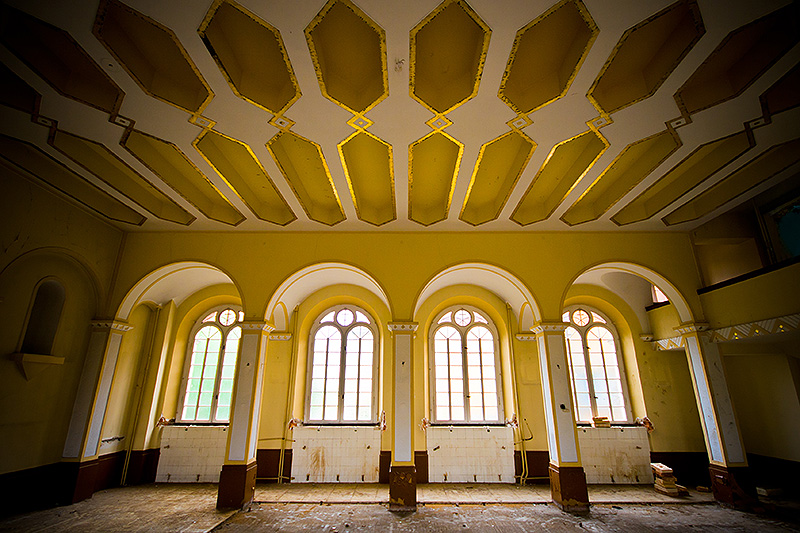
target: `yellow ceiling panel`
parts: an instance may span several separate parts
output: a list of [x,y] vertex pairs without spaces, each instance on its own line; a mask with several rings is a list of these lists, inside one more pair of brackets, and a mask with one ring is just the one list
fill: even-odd
[[124,162],[104,145],[61,130],[56,130],[49,140],[49,144],[106,183],[159,218],[187,226],[196,219]]
[[622,36],[586,95],[598,108],[607,113],[612,113],[653,95],[706,31],[695,0],[680,0],[658,13],[627,30]]
[[768,117],[795,107],[800,105],[800,65],[795,65],[788,73],[761,95],[760,99],[764,115]]
[[520,177],[536,147],[535,143],[523,133],[514,130],[482,146],[478,158],[459,219],[473,225],[479,225],[497,219],[516,183]]
[[441,131],[434,131],[409,146],[409,177],[408,218],[424,226],[428,226],[447,218],[463,151],[463,145],[447,134]]
[[467,3],[461,0],[446,0],[412,29],[410,37],[411,57],[410,73],[411,95],[436,114],[443,114],[477,94],[491,32],[489,28]]
[[800,6],[795,2],[730,33],[715,50],[676,93],[675,98],[680,108],[689,115],[731,99],[739,95],[800,40]]
[[259,219],[284,226],[296,219],[296,217],[250,148],[246,144],[212,130],[205,130],[192,144],[208,162]]
[[566,224],[575,225],[597,219],[663,162],[671,154],[681,146],[681,141],[673,131],[667,130],[628,145],[565,213],[561,218]]
[[549,218],[574,187],[608,147],[608,142],[596,132],[590,130],[555,146],[552,150],[511,216],[512,220],[523,226]]
[[599,30],[583,4],[580,0],[562,0],[551,9],[518,31],[511,51],[498,96],[519,114],[526,114],[551,102],[565,94],[597,35]]
[[800,138],[775,146],[724,178],[702,193],[673,211],[662,219],[665,224],[672,225],[695,220],[708,214],[732,200],[742,195],[800,161]]
[[386,64],[386,40],[384,30],[349,0],[330,0],[306,28],[305,34],[323,95],[352,112],[356,114],[364,113],[388,95],[388,78]]
[[234,92],[242,98],[274,114],[281,114],[300,97],[301,93],[279,31],[263,20],[231,0],[216,0],[212,5],[198,31],[201,38]]
[[44,22],[32,16],[5,5],[0,5],[0,42],[19,58],[60,94],[113,115],[117,113],[125,94],[67,32]]
[[122,222],[134,225],[140,225],[144,223],[145,217],[117,200],[66,167],[38,148],[24,141],[0,134],[0,156],[8,162],[30,174],[81,204],[111,220]]
[[294,192],[298,200],[309,218],[315,221],[332,226],[342,221],[346,218],[328,168],[319,145],[290,131],[283,131],[274,136],[266,145],[276,163]]
[[611,218],[618,225],[624,225],[648,219],[697,186],[754,146],[755,142],[750,133],[743,131],[700,146],[641,194]]
[[171,143],[136,130],[132,130],[123,137],[120,144],[172,188],[193,205],[208,218],[226,224],[235,226],[242,222],[245,218],[216,188],[201,171],[190,162],[179,148]]
[[358,131],[338,145],[339,152],[358,217],[364,221],[379,226],[396,219],[392,149],[389,144],[366,131]]
[[191,113],[200,113],[212,98],[213,93],[173,31],[117,0],[101,0],[93,30],[94,34],[146,93]]
[[12,71],[4,64],[0,63],[0,103],[18,110],[34,115],[38,113],[41,95]]

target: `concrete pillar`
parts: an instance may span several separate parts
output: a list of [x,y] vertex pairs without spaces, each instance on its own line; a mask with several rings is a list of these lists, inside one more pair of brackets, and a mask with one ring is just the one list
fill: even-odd
[[234,385],[232,410],[228,433],[225,459],[220,476],[217,505],[217,509],[241,509],[253,501],[256,476],[256,456],[265,361],[269,334],[275,327],[262,321],[246,321],[241,324],[242,335]]
[[569,370],[564,332],[568,324],[558,321],[540,321],[532,328],[538,347],[550,457],[549,474],[553,501],[563,510],[574,512],[589,511],[589,502],[585,474],[581,461],[573,405],[572,391],[569,379]]
[[416,510],[416,470],[414,460],[414,446],[412,416],[413,403],[412,358],[413,335],[419,324],[411,322],[391,322],[388,326],[393,338],[392,378],[393,392],[393,407],[391,420],[392,450],[389,478],[389,510],[394,511],[403,511]]
[[94,320],[91,324],[92,330],[62,455],[63,472],[61,482],[63,486],[61,500],[65,503],[74,503],[90,497],[94,492],[97,464],[97,456],[102,427],[123,335],[133,328],[124,323],[111,320]]
[[707,324],[682,324],[676,330],[683,338],[687,358],[709,458],[712,489],[717,500],[730,505],[748,507],[754,503],[755,499],[743,486],[749,489],[747,461],[726,378],[718,344],[709,341],[703,331],[707,328]]

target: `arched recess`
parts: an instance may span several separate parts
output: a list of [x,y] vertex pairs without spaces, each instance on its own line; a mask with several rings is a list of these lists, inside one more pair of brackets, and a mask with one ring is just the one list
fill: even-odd
[[433,276],[423,288],[417,297],[414,309],[414,317],[418,314],[420,308],[429,297],[436,292],[446,287],[463,284],[480,286],[490,291],[510,305],[515,315],[520,331],[528,331],[537,322],[541,320],[541,315],[539,307],[530,290],[517,277],[505,270],[496,266],[484,263],[465,263],[458,265],[452,266]]
[[315,264],[299,270],[287,278],[274,293],[267,305],[264,317],[274,325],[277,331],[286,331],[289,326],[290,315],[293,309],[313,293],[325,287],[337,284],[347,284],[361,287],[376,295],[391,312],[392,308],[388,297],[382,286],[371,275],[356,267],[342,263],[327,262]]

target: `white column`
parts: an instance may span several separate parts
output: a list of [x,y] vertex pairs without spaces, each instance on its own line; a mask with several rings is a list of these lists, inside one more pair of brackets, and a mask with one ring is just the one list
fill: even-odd
[[569,371],[564,334],[567,324],[561,321],[543,322],[538,323],[532,328],[538,347],[549,448],[551,463],[560,466],[581,466],[580,454],[577,436],[577,430],[574,415],[572,392],[569,379]]
[[261,400],[268,335],[274,327],[262,321],[247,321],[242,323],[242,336],[237,364],[225,464],[247,464],[255,461],[258,436],[258,424],[260,417]]
[[692,380],[710,462],[717,465],[728,467],[747,466],[745,453],[726,379],[723,364],[718,345],[708,341],[703,331],[708,328],[706,324],[684,324],[675,329],[683,338]]
[[72,413],[62,456],[69,460],[91,459],[97,455],[99,441],[123,334],[133,328],[121,322],[109,320],[96,320],[91,323],[92,331]]
[[419,324],[411,322],[391,322],[388,327],[393,336],[394,357],[393,362],[393,415],[391,420],[392,428],[392,465],[414,465],[414,450],[412,416],[413,405],[412,382],[412,339]]

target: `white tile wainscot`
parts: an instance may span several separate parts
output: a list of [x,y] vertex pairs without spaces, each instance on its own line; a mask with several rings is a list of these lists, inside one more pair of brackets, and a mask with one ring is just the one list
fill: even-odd
[[459,482],[514,483],[514,449],[512,428],[496,426],[470,427],[448,426],[434,426],[426,428],[429,468],[429,482]]
[[304,426],[293,429],[292,462],[292,482],[365,482],[378,483],[381,432],[378,427],[360,426],[324,426],[316,427]]
[[579,427],[578,433],[581,455],[587,483],[592,484],[653,484],[654,480],[650,464],[650,450],[646,427],[621,427],[601,428]]
[[162,429],[159,461],[156,478],[156,482],[167,482],[182,483],[186,482],[215,483],[219,481],[220,472],[223,464],[227,439],[227,426],[179,426],[166,426]]

